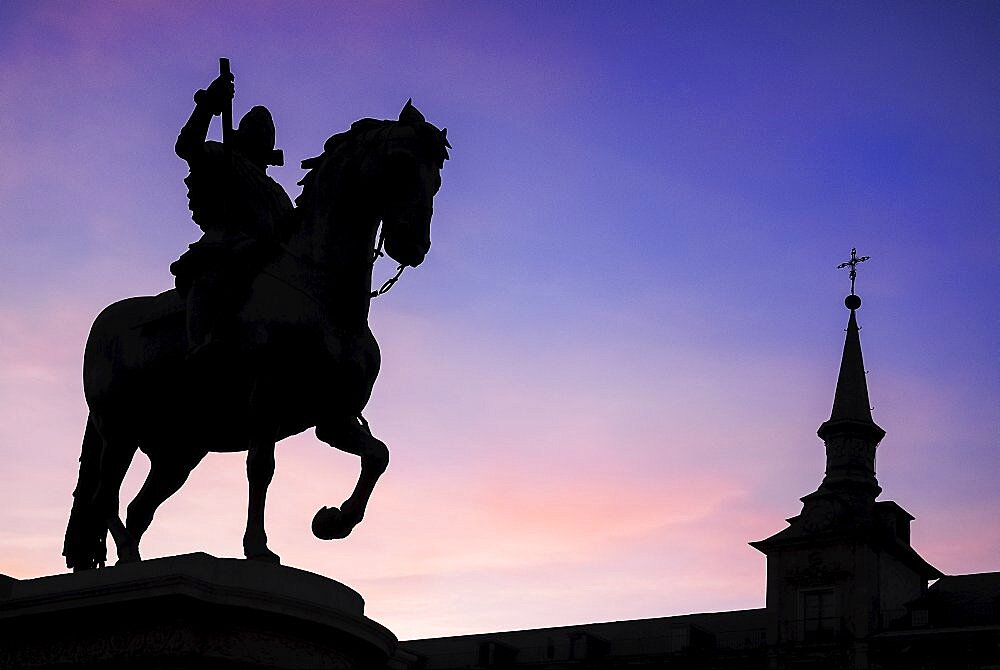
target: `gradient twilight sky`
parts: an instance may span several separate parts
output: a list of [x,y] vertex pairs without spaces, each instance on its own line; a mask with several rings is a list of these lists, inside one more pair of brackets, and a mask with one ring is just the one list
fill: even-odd
[[[746,544],[780,530],[822,478],[824,455],[816,429],[829,415],[846,322],[847,272],[833,269],[856,248],[873,258],[859,269],[862,338],[875,419],[887,432],[877,459],[883,494],[914,514],[913,545],[945,574],[1000,570],[1000,355],[1000,234],[1000,5],[990,2],[720,2],[338,3],[0,2],[0,463],[0,573],[26,578],[64,571],[61,547],[86,415],[79,370],[91,319],[110,301],[170,288],[168,266],[198,235],[186,209],[185,164],[173,154],[173,141],[192,108],[191,95],[215,77],[219,55],[233,60],[237,115],[256,103],[270,106],[288,165],[271,171],[294,198],[301,159],[317,154],[326,138],[361,117],[394,118],[409,96],[455,145],[437,198],[431,255],[372,310],[385,365],[366,415],[394,459],[361,526],[345,542],[320,542],[308,530],[316,508],[341,503],[358,475],[357,459],[324,447],[309,433],[281,443],[268,504],[268,536],[284,563],[339,579],[365,595],[368,615],[407,638],[764,606],[765,559]],[[142,545],[147,557],[203,550],[218,556],[240,556],[247,490],[242,455],[211,455],[160,512]],[[142,482],[147,460],[140,454],[122,492],[127,501]]]

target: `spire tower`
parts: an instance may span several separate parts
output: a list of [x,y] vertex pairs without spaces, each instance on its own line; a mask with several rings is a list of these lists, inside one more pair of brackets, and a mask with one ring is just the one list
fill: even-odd
[[[819,490],[824,492],[836,489],[846,493],[859,495],[873,501],[881,491],[875,475],[875,451],[885,432],[872,417],[856,311],[861,307],[861,299],[853,292],[855,271],[852,265],[852,292],[844,301],[850,311],[840,368],[830,418],[819,427],[817,434],[824,442],[826,450],[826,475]],[[856,253],[852,248],[852,259]]]
[[[849,634],[859,641],[883,629],[885,612],[903,611],[906,605],[927,593],[927,581],[942,576],[910,546],[911,515],[893,501],[876,501],[881,491],[875,475],[875,450],[886,433],[872,418],[857,317],[862,300],[854,292],[857,264],[867,260],[852,249],[851,259],[837,267],[850,267],[851,292],[844,301],[850,312],[830,418],[821,424],[816,434],[824,441],[826,456],[825,476],[816,490],[801,498],[802,512],[786,521],[790,525],[772,536],[749,544],[767,556],[767,583],[768,641],[776,646],[776,658],[813,662],[801,646],[802,642],[843,640]],[[857,642],[850,650],[854,667],[868,667],[866,642]],[[779,663],[770,667],[793,667]]]

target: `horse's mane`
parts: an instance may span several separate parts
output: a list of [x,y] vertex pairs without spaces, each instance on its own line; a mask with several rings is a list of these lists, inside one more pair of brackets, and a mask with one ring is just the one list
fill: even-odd
[[426,151],[436,156],[440,166],[449,158],[447,149],[451,147],[447,140],[446,131],[442,131],[425,121],[422,115],[408,102],[400,121],[365,118],[353,123],[349,130],[331,136],[324,144],[322,154],[302,161],[300,166],[308,171],[298,183],[304,189],[295,200],[297,210],[308,203],[318,187],[318,177],[323,166],[329,161],[336,161],[341,166],[358,157],[370,146],[389,140],[398,128],[412,128],[416,136]]
[[382,121],[370,118],[366,118],[353,123],[349,130],[335,134],[325,141],[322,154],[302,161],[300,166],[308,171],[298,183],[303,189],[299,196],[294,200],[297,208],[303,206],[312,196],[317,187],[317,180],[321,167],[329,160],[336,160],[343,165],[359,154],[360,145],[359,138],[370,131],[382,129],[392,121]]

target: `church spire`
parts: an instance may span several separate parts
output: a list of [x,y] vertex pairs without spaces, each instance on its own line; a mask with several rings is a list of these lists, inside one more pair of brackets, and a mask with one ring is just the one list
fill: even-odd
[[849,486],[867,489],[877,496],[880,488],[875,477],[874,462],[875,450],[885,432],[872,418],[856,312],[861,307],[861,298],[854,293],[857,265],[870,257],[857,258],[856,249],[852,249],[852,259],[837,267],[850,267],[851,293],[844,301],[850,312],[840,369],[830,418],[821,425],[817,433],[826,445],[827,465],[823,488]]
[[844,301],[850,309],[850,314],[840,368],[834,398],[830,419],[823,423],[818,432],[821,438],[839,426],[845,428],[850,425],[869,433],[878,432],[885,433],[873,422],[868,391],[856,313],[861,301],[859,297],[853,294]]

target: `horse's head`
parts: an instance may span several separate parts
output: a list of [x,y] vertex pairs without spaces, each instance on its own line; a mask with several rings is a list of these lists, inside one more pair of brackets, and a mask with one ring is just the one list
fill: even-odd
[[379,154],[380,164],[375,169],[374,191],[380,211],[383,228],[385,251],[401,265],[416,267],[422,262],[430,247],[430,227],[433,210],[433,199],[441,184],[440,172],[448,156],[446,130],[440,130],[426,121],[421,113],[408,101],[401,112],[398,121],[388,124],[383,137],[382,150]]
[[[368,225],[381,220],[385,251],[401,265],[415,267],[421,263],[429,250],[433,198],[440,186],[440,172],[448,156],[446,132],[427,122],[409,100],[396,120],[363,119],[354,123],[349,131],[337,134],[328,139],[320,156],[304,160],[301,167],[309,171],[300,182],[304,189],[296,201],[300,231],[316,230],[310,224],[319,223],[325,233],[346,228],[355,216]],[[330,217],[339,205],[341,212],[335,228],[329,226]],[[374,234],[374,230],[353,228],[360,243],[364,233]],[[324,247],[302,231],[303,237],[315,248]],[[364,254],[370,253],[372,247],[365,247]]]

